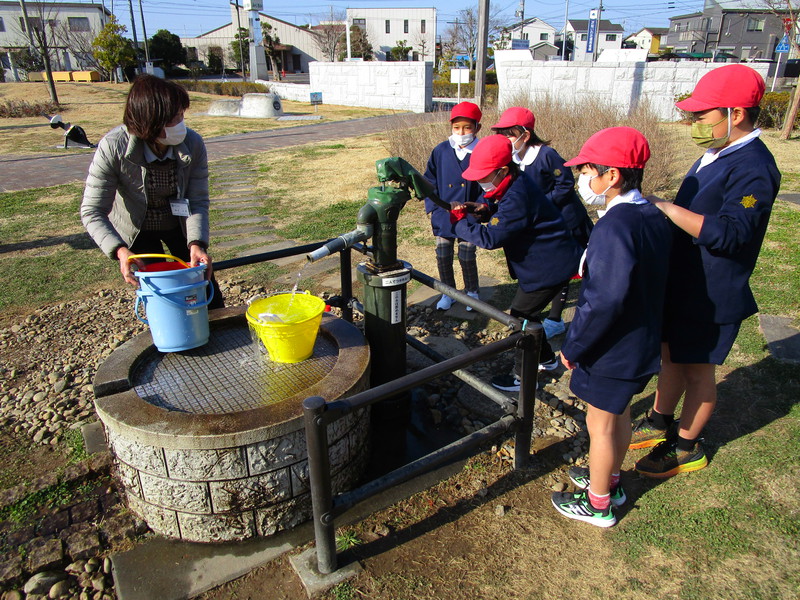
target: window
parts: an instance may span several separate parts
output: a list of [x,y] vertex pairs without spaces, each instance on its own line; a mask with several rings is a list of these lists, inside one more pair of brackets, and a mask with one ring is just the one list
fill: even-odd
[[420,32],[424,34],[425,32],[426,34],[426,20],[422,19],[420,23]]
[[747,23],[747,31],[753,32],[754,31],[763,31],[765,19],[763,18],[749,17]]
[[5,28],[4,23],[2,17],[0,17],[0,32],[5,32]]
[[366,28],[366,19],[364,18],[354,18],[352,22],[354,26],[358,27],[363,30],[367,29]]
[[89,17],[68,17],[68,23],[69,31],[74,32],[89,32],[90,30]]
[[609,42],[613,42],[616,41],[617,37],[617,35],[615,34],[606,34],[605,37],[605,41]]
[[523,33],[520,39],[527,40],[529,39],[528,35],[530,34],[527,33]]
[[404,33],[407,34],[409,33],[409,22],[406,18],[406,20],[404,20]]
[[390,21],[390,20],[385,20],[385,33],[389,34],[390,32],[391,34]]
[[539,41],[546,41],[550,38],[549,37],[548,33],[540,33],[539,39],[541,40]]
[[580,35],[580,41],[587,41],[588,39],[588,34],[584,33]]

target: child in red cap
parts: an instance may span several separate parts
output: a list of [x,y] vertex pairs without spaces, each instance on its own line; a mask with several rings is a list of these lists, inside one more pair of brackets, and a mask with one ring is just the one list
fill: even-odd
[[[512,107],[504,111],[499,120],[491,129],[497,133],[506,136],[512,143],[513,159],[520,169],[540,187],[548,199],[560,210],[569,230],[581,247],[585,248],[592,228],[592,222],[585,208],[575,192],[575,181],[571,169],[564,166],[564,159],[550,146],[550,142],[542,140],[535,132],[535,115],[526,107]],[[542,324],[548,339],[565,332],[565,326],[561,316],[566,302],[569,289],[567,285],[553,301],[547,318],[543,319]]]
[[621,506],[627,498],[619,482],[619,472],[631,438],[630,401],[634,395],[641,392],[654,374],[659,371],[662,310],[666,285],[671,235],[669,224],[658,209],[642,197],[640,189],[645,165],[650,156],[649,144],[641,132],[629,127],[615,127],[600,131],[589,138],[576,157],[564,164],[579,169],[578,190],[586,203],[604,205],[581,262],[582,283],[575,315],[561,350],[561,362],[572,371],[570,390],[587,403],[587,425],[590,439],[589,468],[571,467],[568,475],[580,491],[552,494],[553,505],[563,515],[602,527],[612,527],[617,521],[611,506]]
[[[478,201],[482,192],[478,184],[462,179],[462,173],[470,165],[470,156],[477,143],[476,135],[480,129],[481,110],[475,103],[463,102],[453,107],[450,117],[451,133],[450,137],[436,146],[431,153],[424,176],[434,185],[440,198],[447,202],[461,204]],[[453,267],[456,237],[448,212],[426,198],[424,202],[436,241],[436,255],[440,281],[452,287],[456,287]],[[458,257],[464,281],[466,294],[474,298],[479,299],[479,284],[475,245],[463,240],[458,240]],[[455,301],[444,293],[435,305],[438,310],[448,310]]]
[[[511,306],[511,314],[521,319],[538,322],[538,314],[560,291],[576,271],[581,250],[568,231],[560,213],[530,178],[523,176],[512,158],[511,143],[505,136],[493,135],[481,140],[474,149],[469,168],[462,173],[465,180],[478,182],[490,204],[477,206],[478,215],[485,215],[489,222],[482,226],[473,215],[463,218],[463,213],[457,210],[451,211],[457,221],[454,228],[458,237],[486,249],[503,248],[511,277],[518,280],[519,286]],[[491,384],[500,390],[514,392],[520,389],[521,350],[516,352],[513,374],[494,376]],[[544,340],[539,359],[539,370],[555,370],[559,363],[549,343]]]
[[[675,105],[693,114],[692,141],[708,150],[691,168],[672,203],[654,199],[654,204],[672,221],[674,238],[666,300],[661,372],[652,412],[635,425],[631,448],[656,447],[635,465],[642,475],[661,478],[706,467],[708,461],[699,438],[716,405],[716,365],[723,363],[733,345],[742,320],[758,311],[749,283],[763,240],[781,177],[773,157],[759,137],[761,131],[755,127],[765,86],[761,75],[745,65],[735,64],[713,69],[700,79],[690,97]],[[682,395],[684,399],[679,426],[675,426],[674,412]]]

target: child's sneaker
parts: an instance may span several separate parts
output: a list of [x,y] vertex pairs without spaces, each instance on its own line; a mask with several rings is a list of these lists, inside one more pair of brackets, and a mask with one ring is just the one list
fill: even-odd
[[667,439],[668,429],[660,429],[655,427],[648,414],[643,417],[643,418],[634,424],[629,449],[641,449],[655,446]]
[[[585,490],[589,488],[589,469],[585,467],[571,466],[568,471],[568,475],[572,483],[580,490]],[[611,504],[615,507],[620,507],[627,501],[627,497],[621,485],[620,484],[610,489],[610,496]]]
[[520,390],[521,381],[515,375],[508,374],[504,375],[499,375],[492,378],[491,385],[497,389],[508,392],[519,392]]
[[558,321],[546,318],[542,321],[542,325],[547,339],[551,339],[551,338],[561,334],[565,333],[566,329],[563,320],[558,320]]
[[544,371],[551,372],[557,370],[559,365],[559,361],[557,357],[554,357],[552,360],[540,363],[539,362],[538,369],[540,371]]
[[[474,292],[466,292],[467,295],[472,298],[478,300],[480,299],[478,290]],[[469,306],[465,306],[467,311],[471,311],[474,309],[473,308]]]
[[682,472],[689,472],[699,470],[707,466],[708,460],[699,441],[696,442],[690,451],[683,451],[677,448],[677,437],[666,440],[657,445],[648,455],[636,462],[635,467],[636,471],[645,476],[656,478],[667,478]]
[[448,296],[443,294],[439,300],[436,305],[436,309],[441,311],[445,311],[449,310],[452,306],[454,302],[452,298]]
[[592,506],[585,491],[581,491],[577,493],[563,492],[556,492],[552,494],[552,502],[555,508],[563,515],[569,518],[584,521],[596,526],[605,528],[610,527],[616,524],[616,518],[610,506],[604,510],[598,510]]

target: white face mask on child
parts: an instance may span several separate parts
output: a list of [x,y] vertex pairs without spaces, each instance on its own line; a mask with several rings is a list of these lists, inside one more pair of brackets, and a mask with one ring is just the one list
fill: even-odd
[[457,134],[453,134],[449,137],[456,146],[465,147],[472,143],[475,139],[475,135],[471,133],[461,135]]
[[580,174],[578,178],[578,192],[586,205],[604,205],[606,202],[606,192],[611,188],[611,184],[600,194],[595,193],[591,188],[590,181],[599,175]]

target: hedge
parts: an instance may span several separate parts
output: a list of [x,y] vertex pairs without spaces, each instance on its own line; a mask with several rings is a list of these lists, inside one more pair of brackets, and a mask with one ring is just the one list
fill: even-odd
[[189,91],[229,96],[242,96],[246,93],[265,93],[269,92],[269,88],[262,84],[250,82],[238,81],[221,82],[196,80],[189,80],[185,81],[175,81]]

